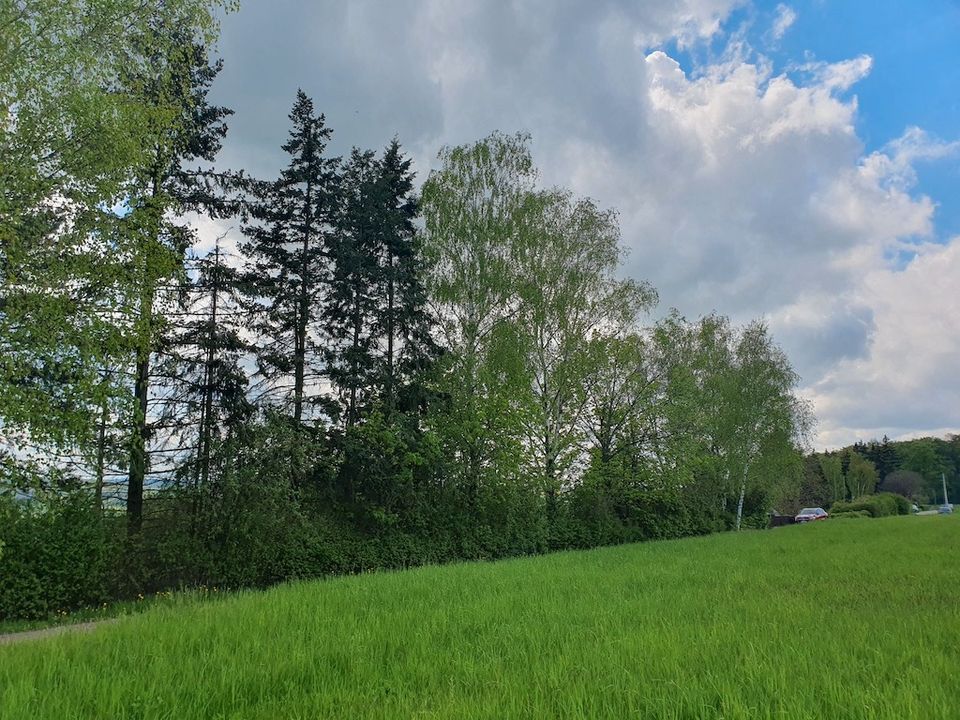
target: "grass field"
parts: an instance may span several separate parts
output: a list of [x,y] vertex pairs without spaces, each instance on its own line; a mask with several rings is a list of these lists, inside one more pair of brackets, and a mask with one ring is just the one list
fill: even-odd
[[156,608],[85,635],[72,635],[0,647],[0,719],[137,718],[665,718],[960,718],[960,518],[935,516],[840,521],[497,562],[434,567],[285,586],[210,603]]

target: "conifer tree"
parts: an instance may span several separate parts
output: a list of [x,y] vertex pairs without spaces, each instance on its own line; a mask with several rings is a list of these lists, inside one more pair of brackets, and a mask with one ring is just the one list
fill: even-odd
[[372,152],[354,149],[342,175],[341,204],[331,255],[330,294],[325,304],[324,327],[331,341],[326,354],[326,373],[342,397],[344,426],[352,427],[376,401],[388,414],[397,408],[400,393],[436,352],[430,333],[425,293],[420,277],[421,262],[414,223],[420,208],[414,192],[410,160],[403,157],[398,141],[393,140],[378,160]]
[[238,271],[231,265],[218,237],[213,251],[195,261],[195,281],[184,288],[177,310],[167,313],[179,328],[164,339],[159,368],[168,391],[162,421],[178,446],[180,454],[186,453],[186,462],[180,464],[179,475],[199,492],[209,485],[215,447],[251,415],[253,408],[247,397],[247,377],[241,363],[248,347],[239,331],[237,294]]
[[414,176],[409,158],[403,157],[399,143],[395,138],[386,148],[380,164],[380,182],[382,186],[382,243],[381,302],[376,323],[376,331],[385,341],[379,365],[380,390],[387,410],[395,409],[404,385],[425,368],[438,351],[431,335],[431,320],[426,307],[427,299],[422,279],[423,268],[415,222],[420,212],[419,200],[413,192]]
[[331,269],[328,294],[324,306],[324,328],[330,342],[325,350],[326,374],[340,395],[343,421],[347,429],[355,424],[371,400],[372,378],[375,364],[374,349],[374,321],[378,298],[378,285],[381,278],[380,256],[383,221],[379,196],[382,189],[379,179],[379,166],[373,153],[354,148],[344,168],[341,180],[341,201],[336,231],[331,244]]
[[[269,393],[281,393],[283,402],[292,402],[292,417],[297,424],[303,422],[308,382],[316,378],[318,353],[316,327],[328,271],[330,231],[337,203],[336,195],[338,159],[325,157],[324,153],[332,131],[326,127],[324,115],[315,115],[313,101],[300,89],[289,117],[292,125],[288,141],[281,147],[290,157],[290,163],[275,182],[258,184],[250,208],[255,221],[244,227],[248,240],[242,249],[252,261],[247,278],[247,291],[255,315],[252,328],[261,341],[256,349],[259,372],[267,382]],[[288,383],[292,373],[292,389]]]

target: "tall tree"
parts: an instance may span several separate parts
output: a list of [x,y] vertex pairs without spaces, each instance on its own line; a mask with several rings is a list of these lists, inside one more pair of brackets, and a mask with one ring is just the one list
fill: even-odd
[[247,343],[240,333],[239,304],[237,299],[238,273],[235,261],[221,248],[221,238],[217,238],[213,251],[191,262],[194,280],[179,293],[177,308],[166,312],[172,326],[163,338],[159,351],[158,371],[166,391],[159,421],[176,446],[180,476],[201,494],[210,483],[216,449],[233,432],[252,415],[252,406],[247,396],[247,379],[242,363],[247,351]]
[[849,463],[846,475],[847,484],[851,498],[856,498],[875,492],[878,481],[878,477],[874,463],[852,449],[849,453]]
[[590,344],[592,373],[587,382],[588,400],[587,412],[583,422],[587,438],[600,463],[609,463],[620,453],[633,455],[646,449],[653,449],[657,433],[656,406],[662,396],[663,384],[659,369],[653,365],[649,343],[636,332],[628,332],[620,336],[595,338]]
[[117,392],[103,383],[104,371],[124,351],[122,330],[114,321],[125,313],[121,285],[130,278],[117,270],[115,234],[119,220],[110,209],[126,201],[132,174],[151,161],[159,129],[178,125],[179,115],[127,89],[132,57],[162,56],[182,39],[154,31],[158,26],[175,27],[201,43],[215,40],[221,8],[233,9],[233,0],[179,0],[150,4],[129,0],[92,3],[85,0],[24,0],[0,4],[0,204],[0,355],[0,412],[5,430],[22,429],[35,438],[70,445],[89,443],[105,391]]
[[523,350],[523,363],[529,375],[530,401],[523,415],[523,437],[531,455],[533,475],[542,479],[544,491],[551,507],[570,470],[583,451],[584,441],[582,430],[590,399],[589,383],[595,378],[597,353],[591,351],[590,342],[616,338],[632,327],[639,312],[655,303],[656,293],[647,285],[616,278],[620,260],[619,229],[613,212],[600,210],[590,200],[577,200],[562,191],[529,194],[522,214],[518,240],[513,246],[513,264],[516,277],[518,310],[514,319]]
[[926,484],[922,476],[915,472],[903,470],[899,470],[891,473],[884,478],[879,488],[886,492],[893,492],[918,501],[924,499]]
[[378,373],[380,390],[387,410],[395,409],[404,386],[425,370],[437,353],[431,330],[432,319],[426,307],[427,298],[423,280],[422,254],[415,223],[420,213],[420,199],[413,193],[414,179],[410,159],[403,156],[399,143],[395,138],[385,150],[380,161],[380,178],[382,262],[380,302],[375,323],[376,333],[383,339]]
[[673,462],[685,472],[709,480],[723,511],[731,497],[736,503],[733,525],[740,529],[748,490],[758,490],[769,496],[780,492],[774,482],[787,471],[800,483],[799,446],[808,431],[809,416],[805,407],[792,393],[796,378],[783,352],[775,346],[763,323],[754,322],[741,329],[734,328],[726,317],[711,315],[690,326],[676,315],[660,323],[655,334],[660,351],[667,361],[668,390],[665,411],[668,421],[664,429],[665,446]]
[[854,449],[875,465],[878,476],[882,479],[897,469],[901,464],[896,449],[885,434],[882,441],[873,440],[866,444],[860,443],[855,444]]
[[251,206],[251,214],[256,222],[247,224],[244,229],[248,237],[243,249],[252,262],[246,287],[257,317],[252,330],[259,336],[257,359],[260,372],[269,383],[271,392],[280,392],[285,403],[289,403],[294,423],[305,422],[304,408],[307,401],[307,383],[316,380],[318,355],[317,322],[328,276],[332,227],[336,219],[338,159],[325,157],[324,153],[332,131],[325,126],[325,117],[315,113],[313,101],[300,89],[289,117],[292,125],[288,141],[281,147],[290,157],[289,163],[276,181],[258,185]]
[[724,402],[721,437],[725,447],[730,478],[736,480],[738,493],[735,528],[740,530],[744,501],[751,471],[762,462],[771,460],[771,453],[799,459],[796,443],[802,441],[807,432],[809,423],[807,409],[791,394],[798,380],[786,356],[773,342],[765,325],[754,321],[744,328],[737,339],[732,354],[733,364],[721,379]]
[[844,473],[840,456],[836,454],[827,453],[819,456],[819,464],[823,475],[831,492],[831,501],[846,500],[847,494],[846,479]]
[[154,51],[155,43],[147,41],[141,54],[133,54],[124,81],[127,92],[142,102],[165,110],[174,120],[156,128],[152,137],[153,151],[148,161],[138,168],[128,188],[127,203],[129,211],[121,220],[122,251],[120,257],[130,274],[131,295],[127,301],[133,312],[131,342],[134,359],[134,405],[132,414],[128,487],[126,504],[130,530],[135,533],[141,526],[144,485],[148,469],[148,442],[151,434],[149,410],[151,387],[151,360],[163,326],[156,303],[165,286],[182,281],[185,253],[193,239],[192,227],[174,218],[189,209],[215,215],[232,209],[213,188],[213,182],[230,187],[236,178],[188,168],[187,163],[214,160],[227,130],[224,120],[233,111],[208,103],[207,93],[222,64],[209,62],[207,50],[181,29],[161,24],[146,33],[148,40],[155,34],[169,34],[173,42],[160,53]]
[[379,284],[383,276],[380,252],[384,220],[380,195],[380,169],[373,152],[354,149],[341,175],[341,196],[336,228],[329,243],[331,258],[329,288],[323,303],[323,322],[325,334],[331,340],[325,349],[325,374],[340,392],[344,423],[347,428],[353,426],[371,402],[374,382],[376,339],[374,326],[378,301]]
[[522,209],[535,185],[536,173],[529,151],[529,136],[494,134],[474,144],[444,149],[440,154],[440,167],[431,173],[421,192],[424,217],[423,253],[426,263],[426,284],[441,343],[447,351],[438,368],[438,389],[447,399],[448,412],[439,428],[456,463],[456,476],[472,502],[485,481],[515,475],[517,429],[512,420],[516,411],[511,384],[516,378],[516,344],[503,322],[517,312],[515,273],[513,269],[513,245],[518,242]]

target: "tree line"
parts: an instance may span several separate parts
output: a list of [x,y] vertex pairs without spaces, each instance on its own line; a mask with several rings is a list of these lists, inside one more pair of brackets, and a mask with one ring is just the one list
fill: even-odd
[[925,437],[911,440],[891,441],[886,435],[880,440],[860,441],[838,450],[809,454],[805,459],[804,479],[797,491],[806,499],[826,507],[837,501],[851,500],[878,492],[890,492],[906,497],[918,504],[940,504],[944,501],[942,488],[946,485],[949,501],[960,497],[960,435],[949,435],[945,438]]
[[[794,393],[798,378],[761,321],[738,327],[717,313],[691,321],[674,312],[656,322],[644,320],[658,301],[654,287],[622,276],[623,247],[615,212],[561,188],[542,188],[525,134],[494,133],[474,143],[445,148],[420,188],[399,140],[336,158],[327,151],[332,131],[303,90],[294,98],[280,175],[266,180],[216,163],[231,112],[207,99],[222,64],[210,54],[221,3],[177,0],[146,9],[139,3],[35,2],[16,3],[0,23],[22,41],[6,47],[0,60],[3,102],[0,228],[0,408],[1,616],[26,616],[184,584],[260,586],[284,579],[463,558],[485,558],[764,525],[769,509],[795,498],[806,477],[802,446],[812,419]],[[197,215],[233,227],[217,239],[197,237]]]

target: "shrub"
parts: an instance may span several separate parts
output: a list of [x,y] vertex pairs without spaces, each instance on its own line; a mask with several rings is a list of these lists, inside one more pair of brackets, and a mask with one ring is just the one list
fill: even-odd
[[878,494],[882,496],[889,496],[896,505],[896,514],[905,515],[911,514],[912,510],[912,502],[906,497],[899,494],[888,492]]
[[0,541],[5,546],[0,562],[0,619],[20,618],[33,619],[46,617],[55,613],[101,603],[110,597],[119,528],[94,508],[92,497],[84,492],[62,495],[55,494],[23,500],[0,495]]
[[836,515],[848,512],[857,511],[864,512],[873,517],[877,517],[910,513],[911,507],[910,501],[899,495],[884,492],[872,495],[866,495],[848,502],[842,501],[835,502],[831,508],[831,515]]
[[831,514],[831,518],[838,519],[849,519],[854,518],[873,517],[867,510],[854,510],[852,511],[847,511],[835,512]]

